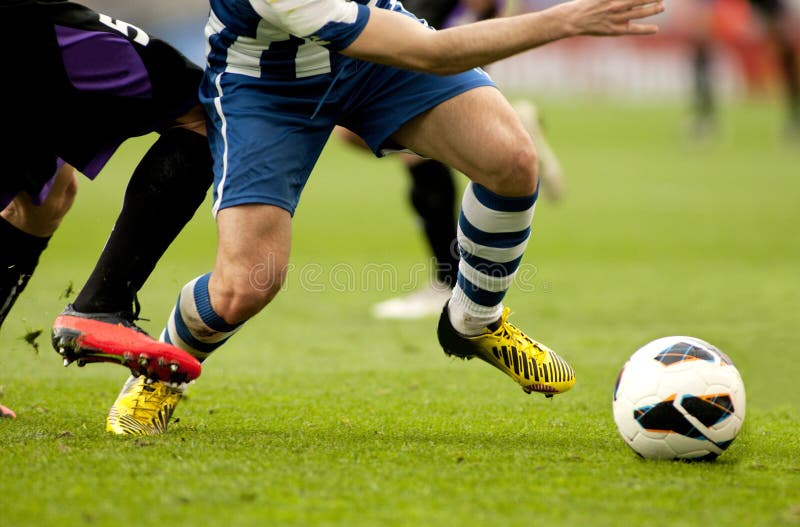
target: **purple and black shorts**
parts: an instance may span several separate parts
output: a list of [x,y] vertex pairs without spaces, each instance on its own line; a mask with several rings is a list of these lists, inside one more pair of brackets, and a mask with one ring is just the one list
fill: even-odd
[[3,78],[0,84],[0,101],[5,109],[1,125],[10,139],[3,141],[1,159],[11,167],[0,176],[0,209],[4,208],[17,193],[25,191],[38,203],[43,200],[57,168],[65,161],[93,180],[122,142],[130,138],[161,130],[198,104],[198,91],[202,70],[165,42],[154,38],[135,26],[99,13],[78,4],[62,1],[16,2],[0,0],[0,14],[6,27],[13,28],[0,34],[0,48],[12,57],[2,65]]

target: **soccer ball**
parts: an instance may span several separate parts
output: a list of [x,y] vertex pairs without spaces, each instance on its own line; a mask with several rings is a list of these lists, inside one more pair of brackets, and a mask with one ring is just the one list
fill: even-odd
[[740,374],[728,356],[714,346],[700,339],[684,336],[669,336],[649,342],[634,353],[620,371],[613,394],[613,415],[619,432],[628,445],[642,457],[650,459],[715,459],[733,442],[740,430],[745,417],[745,389]]

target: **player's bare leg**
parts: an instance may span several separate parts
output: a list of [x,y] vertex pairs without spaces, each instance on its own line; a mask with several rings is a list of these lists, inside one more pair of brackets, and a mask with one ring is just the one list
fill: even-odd
[[6,249],[0,255],[0,326],[17,299],[24,289],[37,266],[41,254],[45,249],[51,237],[72,205],[77,191],[77,183],[73,168],[65,164],[58,169],[46,198],[38,206],[28,194],[22,193],[16,196],[0,214],[0,242]]
[[536,153],[531,139],[511,106],[496,88],[484,87],[471,90],[449,100],[409,122],[392,137],[396,142],[420,154],[437,159],[461,171],[472,180],[464,195],[459,223],[458,239],[462,257],[459,266],[458,282],[441,316],[438,331],[439,341],[446,353],[468,359],[478,357],[506,373],[527,391],[551,395],[569,390],[576,380],[571,367],[550,349],[534,340],[508,322],[510,310],[501,303],[513,280],[528,241],[538,189]]
[[[38,206],[27,193],[18,194],[0,214],[0,243],[6,250],[0,252],[0,324],[1,326],[16,300],[20,296],[36,268],[41,254],[46,248],[49,241],[73,203],[78,188],[73,168],[65,164],[58,169],[46,198]],[[15,418],[16,414],[10,409],[0,404],[0,418]]]
[[[232,336],[244,322],[265,307],[279,291],[285,278],[290,248],[291,216],[283,209],[268,205],[243,205],[223,209],[217,214],[218,244],[216,265],[213,272],[194,279],[183,288],[160,339],[166,345],[176,345],[202,361]],[[166,431],[169,420],[182,397],[184,387],[167,386],[163,383],[148,383],[141,377],[134,376],[127,381],[110,411],[106,423],[106,430],[115,434],[138,435],[155,435]]]

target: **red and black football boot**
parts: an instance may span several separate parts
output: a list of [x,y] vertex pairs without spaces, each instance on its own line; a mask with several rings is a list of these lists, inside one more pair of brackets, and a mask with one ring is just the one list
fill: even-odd
[[65,367],[75,361],[79,366],[95,362],[108,362],[122,365],[130,369],[133,375],[175,384],[187,383],[197,378],[201,372],[201,363],[186,351],[169,344],[155,340],[133,322],[134,316],[130,313],[84,313],[75,310],[72,305],[68,305],[56,319],[51,334],[53,348],[63,357]]

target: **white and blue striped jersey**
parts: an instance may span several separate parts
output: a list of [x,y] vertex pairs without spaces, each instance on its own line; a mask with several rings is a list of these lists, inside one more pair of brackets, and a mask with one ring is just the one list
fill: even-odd
[[361,33],[369,17],[368,5],[390,9],[403,9],[397,0],[211,0],[211,11],[205,31],[207,42],[207,63],[212,72],[229,72],[270,79],[298,79],[331,72],[337,63],[331,53],[348,47]]
[[399,147],[389,138],[411,119],[464,92],[478,87],[495,86],[485,73],[477,69],[451,76],[439,76],[367,62],[338,53],[361,35],[375,9],[387,9],[423,23],[395,0],[210,0],[212,8],[206,30],[208,46],[208,64],[198,93],[208,115],[208,137],[215,163],[214,212],[230,207],[256,203],[276,206],[293,214],[305,184],[334,127],[344,126],[360,136],[378,156]]

